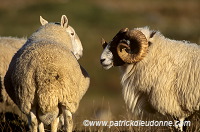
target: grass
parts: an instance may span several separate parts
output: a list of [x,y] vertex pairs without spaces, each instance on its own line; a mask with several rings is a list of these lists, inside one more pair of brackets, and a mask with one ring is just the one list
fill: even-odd
[[[110,129],[106,127],[84,127],[81,122],[85,119],[98,120],[96,113],[100,110],[106,110],[112,114],[112,120],[129,119],[135,119],[135,117],[130,117],[125,105],[121,92],[120,77],[120,72],[118,72],[118,68],[113,68],[106,72],[101,66],[99,62],[100,55],[102,51],[102,48],[100,43],[101,37],[105,38],[107,41],[111,40],[118,30],[125,27],[131,28],[138,27],[148,26],[154,29],[159,30],[167,37],[180,40],[187,40],[196,43],[200,43],[200,19],[199,15],[200,9],[200,1],[196,0],[186,0],[178,1],[170,0],[166,1],[160,0],[155,0],[151,1],[145,0],[124,0],[123,2],[118,0],[84,0],[86,1],[78,0],[65,1],[61,0],[56,2],[52,0],[43,0],[42,2],[38,0],[20,0],[10,1],[8,0],[1,3],[0,8],[0,36],[15,36],[20,37],[29,36],[40,26],[39,17],[41,15],[46,19],[50,21],[60,21],[61,15],[66,14],[69,19],[69,23],[74,27],[82,42],[84,49],[84,55],[80,62],[90,75],[91,79],[91,84],[89,89],[80,104],[80,106],[77,112],[74,116],[75,128],[78,131],[99,131],[103,129],[105,131],[130,131],[134,132],[139,131],[175,131],[171,128],[164,129],[166,128],[150,127],[135,127],[131,128],[123,127],[113,127]],[[199,116],[195,116],[191,119],[193,126],[189,128],[188,132],[199,131],[200,125]],[[13,122],[6,120],[6,122],[0,121],[0,129],[5,130],[5,129],[10,130],[9,123],[14,132]],[[26,129],[19,120],[20,127]]]
[[27,124],[16,115],[12,113],[8,112],[6,113],[1,113],[0,116],[0,130],[3,132],[9,132],[13,131],[18,132],[28,131],[28,127]]
[[[110,112],[112,111],[110,107],[111,107],[109,103],[108,104],[104,104],[103,99],[102,102],[101,107],[97,108],[95,105],[95,102],[93,102],[94,107],[91,107],[91,111],[94,111],[88,114],[86,111],[89,111],[84,108],[85,107],[80,107],[83,108],[86,114],[84,115],[83,115],[79,113],[80,111],[73,116],[74,124],[74,132],[145,132],[174,132],[176,131],[174,127],[172,126],[167,126],[169,127],[163,126],[159,126],[161,127],[155,126],[114,126],[110,127],[106,126],[86,126],[88,127],[83,126],[83,122],[84,120],[97,121],[101,120],[108,121],[120,121],[118,120],[125,121],[136,121],[140,120],[145,121],[173,121],[173,119],[169,117],[158,117],[160,116],[147,118],[148,117],[141,118],[137,118],[132,116],[132,115],[127,108],[124,109],[125,115],[120,115],[120,118],[116,119],[116,118],[112,116]],[[6,132],[14,131],[21,132],[28,131],[29,129],[27,123],[19,118],[19,116],[9,112],[8,112],[4,114],[2,112],[0,115],[0,130]],[[200,128],[200,114],[198,113],[192,117],[188,120],[191,121],[191,126],[186,128],[186,132],[199,132]],[[105,117],[100,119],[98,115],[99,110],[101,111],[105,110]],[[50,127],[49,126],[45,128],[45,131],[50,131]],[[61,128],[59,128],[59,131],[61,132],[64,130]]]

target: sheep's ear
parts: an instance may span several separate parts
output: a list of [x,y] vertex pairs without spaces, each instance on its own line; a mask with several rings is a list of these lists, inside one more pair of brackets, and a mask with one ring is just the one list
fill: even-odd
[[42,25],[44,25],[48,23],[48,21],[43,18],[42,17],[41,15],[40,17],[40,21]]
[[69,27],[68,26],[68,20],[66,16],[64,15],[62,15],[61,20],[61,26],[65,28]]

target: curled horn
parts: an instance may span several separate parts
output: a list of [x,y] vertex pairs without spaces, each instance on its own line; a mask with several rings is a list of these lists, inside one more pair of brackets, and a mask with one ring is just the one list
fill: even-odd
[[[127,31],[128,33],[129,29],[128,28],[124,28],[120,30],[115,36],[112,40],[111,46],[112,45],[116,43],[118,43],[119,40],[123,38]],[[102,37],[101,42],[103,49],[109,44],[107,43]]]
[[125,39],[130,41],[130,44],[124,43],[125,42],[120,42],[117,47],[117,52],[119,56],[124,62],[129,63],[133,63],[141,61],[146,55],[148,48],[148,42],[145,36],[141,31],[137,30],[131,30],[127,32],[125,36],[126,37]]

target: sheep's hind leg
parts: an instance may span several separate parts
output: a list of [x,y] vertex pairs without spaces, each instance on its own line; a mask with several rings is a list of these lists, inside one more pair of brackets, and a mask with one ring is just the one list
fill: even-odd
[[176,122],[175,126],[176,130],[181,131],[179,132],[183,132],[183,126],[185,118],[179,118],[179,120],[175,120],[175,124]]
[[29,129],[30,127],[31,132],[37,132],[38,127],[38,123],[36,115],[35,110],[32,111],[31,110],[29,115],[27,115],[28,119]]
[[44,129],[44,125],[41,121],[39,124],[39,132],[45,132]]
[[185,118],[180,118],[179,121],[180,121],[179,126],[179,130],[182,132],[183,132],[183,127]]
[[72,114],[69,110],[66,109],[66,107],[62,107],[62,109],[64,117],[64,127],[66,132],[72,132],[73,127],[73,123]]
[[51,124],[51,132],[57,132],[57,130],[59,122],[59,117],[58,117],[54,119]]

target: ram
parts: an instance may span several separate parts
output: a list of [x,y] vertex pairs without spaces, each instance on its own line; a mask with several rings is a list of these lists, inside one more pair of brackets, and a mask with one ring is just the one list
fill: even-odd
[[140,112],[147,113],[153,110],[158,112],[164,115],[171,115],[171,116],[179,119],[181,121],[177,127],[182,131],[183,129],[182,125],[185,118],[193,114],[194,112],[199,111],[200,103],[200,47],[196,44],[185,41],[179,41],[173,40],[166,38],[158,31],[151,30],[146,27],[142,28],[137,28],[130,30],[127,28],[120,30],[112,40],[107,44],[103,39],[102,43],[104,49],[101,56],[101,63],[104,68],[107,69],[111,68],[113,66],[121,66],[122,76],[121,81],[123,88],[123,95],[126,103],[132,111],[137,113]]
[[68,25],[68,21],[67,16],[63,15],[60,23],[49,23],[41,17],[40,19],[42,26],[34,33],[30,36],[25,44],[13,57],[10,64],[4,80],[5,87],[7,92],[14,102],[15,102],[22,112],[26,114],[28,118],[30,129],[35,132],[39,129],[40,132],[44,130],[44,124],[47,125],[51,124],[51,131],[57,131],[59,120],[59,115],[63,114],[64,118],[65,130],[71,132],[73,127],[72,114],[77,110],[80,101],[83,96],[87,90],[89,86],[89,77],[87,73],[82,66],[80,66],[77,60],[82,56],[82,45],[77,35],[72,27]]

